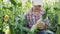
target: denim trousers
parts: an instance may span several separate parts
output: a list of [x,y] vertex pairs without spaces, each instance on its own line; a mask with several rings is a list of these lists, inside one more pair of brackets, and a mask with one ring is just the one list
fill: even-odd
[[41,30],[36,33],[37,34],[54,34],[52,31],[48,30]]

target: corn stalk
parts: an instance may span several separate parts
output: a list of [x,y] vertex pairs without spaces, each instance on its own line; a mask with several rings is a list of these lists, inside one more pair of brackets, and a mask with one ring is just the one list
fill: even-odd
[[3,13],[2,4],[2,0],[0,0],[0,34],[5,34],[3,30]]
[[59,12],[60,14],[60,10],[57,14],[58,16],[58,21],[57,30],[56,34],[60,34],[60,16]]
[[58,7],[57,11],[59,12],[56,12],[58,16],[58,23],[57,30],[56,34],[60,34],[60,0],[59,0],[57,5]]

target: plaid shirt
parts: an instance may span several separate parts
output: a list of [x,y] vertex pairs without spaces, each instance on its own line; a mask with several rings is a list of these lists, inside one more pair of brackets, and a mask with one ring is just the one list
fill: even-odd
[[[46,12],[44,10],[40,10],[38,16],[36,16],[38,17],[34,16],[33,10],[29,10],[31,11],[27,14],[26,13],[26,17],[28,18],[24,19],[28,21],[27,24],[28,22],[27,27],[30,27],[34,24],[40,19],[42,18],[42,15]],[[44,20],[44,23],[48,25],[49,23],[48,17],[47,16]]]

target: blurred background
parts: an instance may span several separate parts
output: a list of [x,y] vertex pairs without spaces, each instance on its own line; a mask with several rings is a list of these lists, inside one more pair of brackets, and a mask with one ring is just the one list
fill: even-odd
[[[31,9],[32,5],[31,4],[32,0],[0,0],[0,34],[24,34],[23,31],[25,31],[29,33],[32,33],[30,31],[23,27],[23,23],[24,25],[22,18],[24,13],[30,9]],[[50,24],[51,22],[51,27],[49,27],[47,28],[55,32],[55,34],[60,34],[60,0],[43,0],[44,4],[43,7],[46,11],[46,14],[44,15],[48,16],[49,20]]]

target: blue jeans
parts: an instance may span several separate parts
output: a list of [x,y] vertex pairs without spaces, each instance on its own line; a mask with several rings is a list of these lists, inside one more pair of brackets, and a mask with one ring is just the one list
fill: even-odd
[[46,33],[45,30],[40,30],[42,31],[38,31],[37,34],[45,34]]
[[54,34],[52,31],[48,30],[42,30],[38,32],[36,33],[38,34]]

